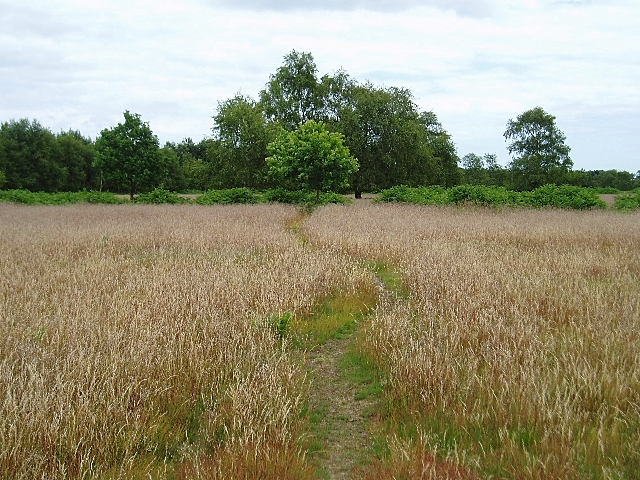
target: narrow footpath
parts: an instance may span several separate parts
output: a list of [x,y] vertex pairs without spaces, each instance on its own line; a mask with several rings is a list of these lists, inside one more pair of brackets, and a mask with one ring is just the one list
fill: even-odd
[[[321,434],[320,442],[322,446],[318,454],[318,459],[321,469],[329,479],[351,479],[354,468],[365,465],[369,458],[373,440],[370,431],[371,419],[377,398],[359,395],[363,386],[353,381],[348,372],[349,366],[345,364],[346,358],[351,349],[356,333],[343,338],[331,338],[307,354],[307,368],[310,372],[311,386],[310,407],[322,417],[316,428]],[[387,289],[383,281],[379,279],[379,291],[378,310],[391,308],[396,296]]]

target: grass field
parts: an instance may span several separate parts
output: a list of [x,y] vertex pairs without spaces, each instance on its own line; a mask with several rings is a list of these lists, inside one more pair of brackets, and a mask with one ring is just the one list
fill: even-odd
[[[393,205],[325,206],[304,217],[292,206],[116,205],[32,206],[0,205],[0,478],[314,478],[322,473],[313,454],[308,404],[314,386],[304,367],[305,351],[343,327],[324,324],[318,313],[338,304],[368,303],[371,313],[349,329],[353,350],[382,386],[371,422],[372,456],[352,472],[356,478],[640,478],[640,215],[601,211],[511,210]],[[375,296],[384,280],[396,300],[387,308],[375,308]]]

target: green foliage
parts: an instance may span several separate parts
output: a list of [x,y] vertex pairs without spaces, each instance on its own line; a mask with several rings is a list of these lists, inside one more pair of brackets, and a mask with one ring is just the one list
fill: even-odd
[[4,172],[2,171],[0,171],[0,188],[2,188],[6,182],[6,176]]
[[317,68],[311,53],[299,53],[294,50],[284,57],[284,63],[270,79],[264,90],[260,91],[260,101],[267,119],[276,122],[289,132],[294,131],[301,125],[310,120],[320,120],[324,102],[324,95],[323,88],[317,77]]
[[551,183],[561,184],[566,182],[566,174],[571,170],[573,163],[569,157],[570,148],[565,143],[566,138],[563,132],[558,129],[555,123],[555,117],[547,113],[540,106],[519,115],[516,120],[509,120],[504,136],[507,141],[512,140],[507,148],[510,154],[514,155],[511,165],[513,186],[518,190],[530,190]]
[[39,192],[33,192],[23,189],[15,189],[13,190],[0,190],[0,201],[29,205],[57,205],[83,203],[108,204],[117,204],[124,203],[127,201],[111,193],[94,191],[68,192],[55,193]]
[[543,207],[550,206],[558,208],[573,209],[577,209],[581,210],[597,208],[606,208],[606,204],[599,198],[596,192],[591,189],[565,185],[561,186],[551,185],[545,185],[531,192],[522,192],[523,203],[529,206],[538,207]]
[[100,169],[107,183],[113,188],[117,189],[126,188],[132,201],[139,189],[150,189],[159,184],[167,176],[166,158],[160,154],[158,138],[152,133],[148,123],[142,122],[139,115],[124,111],[125,122],[119,124],[111,129],[103,129],[97,143],[97,154],[95,162],[95,166]]
[[429,205],[440,205],[449,203],[447,192],[445,188],[440,186],[422,187],[409,187],[401,184],[382,191],[377,198],[376,202],[387,202],[410,203]]
[[404,186],[395,187],[381,192],[377,202],[399,202],[432,205],[457,204],[471,204],[496,207],[503,206],[550,207],[572,209],[606,208],[606,204],[601,200],[593,189],[571,186],[546,185],[531,192],[520,192],[507,190],[503,187],[498,187],[475,185],[461,185],[447,189],[440,187],[424,187],[412,188]]
[[631,211],[640,209],[640,189],[636,189],[629,193],[617,196],[615,201],[614,208],[621,211]]
[[63,189],[69,173],[58,161],[59,157],[58,146],[54,134],[35,120],[22,119],[18,121],[13,120],[0,125],[0,169],[5,173],[6,181],[5,187],[9,189],[27,189],[33,191],[44,191],[51,192]]
[[286,337],[289,331],[291,320],[293,317],[293,313],[289,312],[285,312],[284,314],[280,315],[275,315],[270,316],[269,320],[269,324],[274,331],[277,338],[281,341]]
[[258,197],[251,189],[245,188],[230,188],[232,189],[209,190],[195,200],[196,203],[202,205],[225,204],[250,204],[258,202]]
[[189,203],[187,199],[161,187],[158,187],[150,192],[141,194],[135,199],[136,203],[155,204],[178,204]]
[[[269,189],[262,194],[262,201],[267,202],[304,205],[310,206],[316,204],[316,194],[307,190],[287,190],[283,188],[278,188],[274,189]],[[322,205],[334,203],[343,204],[349,202],[342,194],[330,192],[320,194],[317,204]]]
[[279,180],[290,183],[300,188],[307,188],[316,192],[316,203],[319,203],[321,192],[340,190],[348,186],[350,175],[357,171],[359,167],[357,160],[351,156],[349,150],[343,143],[343,138],[341,134],[327,131],[324,124],[310,120],[293,132],[284,132],[273,142],[268,145],[268,151],[270,155],[267,159],[270,175]]
[[213,166],[214,180],[216,186],[233,187],[265,188],[267,180],[267,166],[265,160],[267,153],[267,145],[277,137],[279,130],[275,124],[268,123],[260,105],[247,96],[237,95],[233,98],[219,103],[217,114],[213,117],[215,122],[213,129],[214,137],[218,144],[215,153],[210,160]]

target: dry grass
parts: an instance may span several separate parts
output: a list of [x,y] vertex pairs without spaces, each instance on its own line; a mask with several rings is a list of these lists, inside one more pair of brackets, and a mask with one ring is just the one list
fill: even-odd
[[[307,221],[303,230],[313,246],[397,266],[411,295],[391,312],[379,312],[359,338],[360,349],[373,358],[385,374],[386,392],[380,423],[389,436],[385,467],[373,466],[368,479],[378,474],[387,478],[409,478],[426,465],[424,479],[440,468],[449,478],[467,478],[466,469],[456,473],[455,465],[465,466],[482,476],[525,479],[610,478],[638,478],[640,463],[640,216],[601,212],[460,210],[451,208],[376,205],[353,208],[335,206],[322,208]],[[443,465],[432,464],[435,453]]]
[[298,215],[294,208],[281,206],[202,207],[194,206],[114,206],[26,207],[2,204],[0,210],[0,478],[165,478],[172,475],[209,478],[282,477],[279,472],[295,472],[296,478],[310,478],[314,471],[303,452],[305,377],[299,363],[292,358],[267,323],[270,315],[291,312],[302,315],[338,289],[353,295],[372,279],[340,255],[307,249],[284,227]]

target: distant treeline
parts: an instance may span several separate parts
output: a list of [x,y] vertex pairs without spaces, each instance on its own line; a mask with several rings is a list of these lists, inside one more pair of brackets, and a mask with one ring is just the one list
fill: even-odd
[[[102,181],[101,172],[93,166],[96,152],[95,142],[76,131],[53,133],[35,121],[23,120],[4,122],[0,127],[0,188],[50,192],[74,192],[84,190],[101,190],[125,194],[128,190],[126,185],[107,185]],[[205,191],[211,189],[224,189],[242,187],[262,189],[278,187],[271,184],[265,168],[261,165],[252,166],[242,161],[242,155],[238,150],[243,146],[233,147],[220,138],[204,139],[197,143],[188,138],[179,143],[168,142],[159,150],[167,166],[166,176],[158,179],[157,184],[175,192]],[[362,185],[364,191],[378,191],[400,184],[413,186],[432,185],[452,186],[461,184],[495,186],[516,190],[511,170],[496,163],[495,155],[483,155],[469,154],[462,158],[460,167],[450,174],[450,182],[443,182],[440,177],[430,182],[418,174],[414,181],[410,181],[410,174],[400,178],[391,176],[389,182],[371,181]],[[609,170],[574,170],[566,172],[558,184],[597,188],[601,193],[627,191],[640,187],[640,175],[625,171]],[[156,187],[151,185],[141,191],[150,191]]]
[[[107,149],[106,134],[115,135],[106,128],[95,141],[76,131],[55,133],[35,120],[24,119],[8,121],[0,125],[0,188],[48,192],[104,191],[134,194],[149,192],[158,187],[175,192],[205,191],[212,189],[247,188],[261,190],[283,187],[267,174],[267,146],[285,132],[292,132],[310,120],[321,122],[330,131],[340,133],[351,154],[358,160],[359,169],[350,180],[352,193],[377,192],[399,185],[414,187],[438,185],[447,188],[463,184],[497,186],[519,191],[532,190],[546,184],[568,185],[627,191],[640,186],[640,174],[613,170],[573,171],[563,134],[555,126],[555,118],[539,108],[526,112],[515,121],[509,121],[506,137],[514,142],[508,147],[515,160],[506,168],[498,164],[494,154],[458,156],[454,143],[433,112],[419,112],[410,90],[393,87],[378,87],[368,83],[358,83],[342,70],[319,78],[312,54],[293,52],[285,56],[284,65],[273,74],[256,100],[241,94],[218,104],[212,127],[212,136],[196,143],[189,137],[178,143],[168,142],[161,148],[152,132],[144,156],[153,158],[153,174],[145,170],[136,180],[97,169],[96,157]],[[546,150],[532,149],[530,143],[540,144],[539,140],[521,133],[534,123],[545,136]],[[147,128],[137,116],[128,114],[140,125]]]

